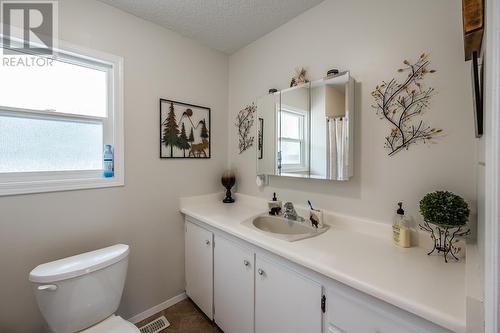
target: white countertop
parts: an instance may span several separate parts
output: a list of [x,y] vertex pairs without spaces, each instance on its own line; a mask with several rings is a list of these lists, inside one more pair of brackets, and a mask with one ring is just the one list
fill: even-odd
[[[294,242],[279,240],[242,224],[245,221],[268,211],[265,200],[238,194],[235,204],[223,204],[218,194],[211,195],[181,199],[181,212],[189,216],[232,235],[365,293],[373,296],[455,332],[465,332],[465,266],[463,262],[458,263],[454,262],[445,263],[442,257],[426,255],[426,249],[416,247],[405,249],[394,246],[390,240],[391,226],[325,212],[325,221],[332,226],[327,232],[315,237]],[[388,236],[381,235],[381,231]]]

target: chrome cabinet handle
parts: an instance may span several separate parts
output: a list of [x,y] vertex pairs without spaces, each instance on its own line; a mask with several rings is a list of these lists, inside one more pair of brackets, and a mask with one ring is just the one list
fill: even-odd
[[243,262],[246,267],[248,267],[250,264],[248,260],[244,260]]
[[37,287],[37,289],[40,291],[54,291],[58,289],[57,285],[42,285]]
[[258,274],[262,276],[264,275],[264,271],[262,269],[258,269]]

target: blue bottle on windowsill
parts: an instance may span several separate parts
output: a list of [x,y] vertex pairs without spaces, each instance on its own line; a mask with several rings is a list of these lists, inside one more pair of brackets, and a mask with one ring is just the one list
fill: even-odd
[[114,158],[113,149],[112,145],[106,144],[105,146],[104,144],[103,159],[103,176],[107,178],[113,177],[114,173]]

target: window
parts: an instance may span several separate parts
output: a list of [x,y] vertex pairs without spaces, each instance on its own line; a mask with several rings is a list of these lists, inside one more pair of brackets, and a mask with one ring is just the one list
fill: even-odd
[[307,171],[307,156],[306,149],[307,127],[307,115],[305,111],[292,110],[289,108],[284,108],[282,107],[280,115],[280,149],[279,147],[281,163],[280,164],[282,172],[300,172]]
[[[73,47],[65,47],[57,52],[55,57],[49,58],[39,55],[28,54],[2,55],[0,72],[0,195],[41,192],[124,185],[123,154],[122,76],[122,58]],[[115,154],[114,177],[105,179],[102,175],[104,143],[113,145]]]

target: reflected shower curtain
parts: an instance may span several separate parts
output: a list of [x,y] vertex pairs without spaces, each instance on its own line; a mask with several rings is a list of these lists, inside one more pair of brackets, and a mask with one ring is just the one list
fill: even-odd
[[328,179],[332,179],[343,180],[346,172],[347,152],[348,128],[347,120],[343,117],[338,117],[334,118],[328,118],[328,125],[329,150],[327,158],[329,167]]

